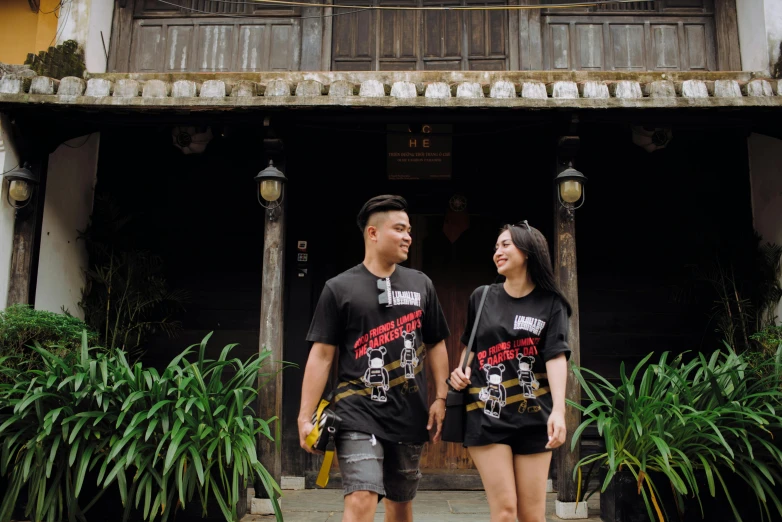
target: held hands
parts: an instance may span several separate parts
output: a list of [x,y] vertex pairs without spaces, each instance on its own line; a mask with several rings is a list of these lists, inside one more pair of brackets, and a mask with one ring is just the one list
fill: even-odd
[[450,379],[450,385],[456,390],[461,390],[465,388],[470,385],[471,368],[468,366],[463,373],[461,367],[455,368],[451,374]]
[[309,453],[316,454],[322,454],[322,452],[316,451],[306,444],[306,439],[311,432],[314,428],[314,426],[309,419],[305,419],[299,418],[298,421],[299,436],[301,449],[302,448]]
[[547,425],[548,431],[549,441],[545,447],[548,449],[554,449],[564,444],[566,439],[567,431],[564,415],[564,412],[557,410],[553,410],[549,416]]

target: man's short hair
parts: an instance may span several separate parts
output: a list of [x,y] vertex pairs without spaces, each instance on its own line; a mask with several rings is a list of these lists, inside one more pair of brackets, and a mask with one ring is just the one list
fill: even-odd
[[380,212],[397,211],[407,211],[407,202],[403,197],[396,195],[381,195],[372,198],[363,205],[357,216],[357,223],[362,233],[365,229],[372,215]]

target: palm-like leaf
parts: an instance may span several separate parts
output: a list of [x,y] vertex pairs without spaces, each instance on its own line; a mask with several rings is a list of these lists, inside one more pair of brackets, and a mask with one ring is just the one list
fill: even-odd
[[[257,476],[273,500],[281,491],[259,460],[255,442],[259,436],[271,437],[270,421],[257,417],[251,408],[258,394],[255,384],[262,375],[282,370],[268,367],[268,351],[245,362],[229,358],[233,345],[226,347],[217,361],[205,359],[207,336],[198,348],[197,361],[191,362],[196,346],[190,347],[172,360],[162,373],[137,363],[131,365],[121,350],[106,352],[89,350],[85,336],[81,352],[63,359],[39,347],[35,348],[45,361],[45,371],[27,371],[16,375],[14,385],[0,385],[0,409],[12,413],[0,416],[0,473],[8,477],[11,487],[5,492],[0,509],[0,522],[7,522],[22,487],[28,487],[27,515],[36,520],[86,520],[85,514],[98,498],[85,505],[80,499],[86,478],[95,470],[100,493],[117,487],[125,507],[125,521],[133,509],[140,509],[145,520],[168,520],[176,510],[196,501],[205,512],[208,501],[215,500],[227,522],[238,520],[236,509],[245,481]],[[277,504],[273,501],[278,520],[283,520]],[[0,372],[5,371],[0,359]]]
[[[708,358],[701,354],[685,364],[681,355],[669,362],[666,352],[656,364],[648,364],[652,354],[643,359],[628,378],[623,365],[620,371],[620,383],[616,386],[595,373],[583,368],[574,367],[574,373],[588,398],[584,404],[569,403],[582,412],[583,421],[574,434],[573,448],[587,427],[595,424],[606,445],[606,452],[583,458],[577,467],[599,463],[607,468],[606,478],[602,485],[604,491],[617,472],[626,468],[637,478],[649,516],[653,520],[665,515],[657,501],[657,488],[672,488],[681,504],[683,497],[694,495],[700,504],[703,496],[725,495],[738,520],[742,520],[723,478],[732,473],[746,482],[754,493],[766,518],[770,518],[772,510],[782,515],[782,504],[773,489],[782,468],[782,452],[772,442],[771,432],[782,430],[782,390],[780,386],[781,366],[778,357],[764,363],[772,367],[762,379],[748,378],[749,364],[744,356],[736,353],[726,345],[726,349],[716,352]],[[702,492],[694,474],[701,469],[706,474],[708,490]],[[655,484],[650,472],[661,472],[671,484]]]

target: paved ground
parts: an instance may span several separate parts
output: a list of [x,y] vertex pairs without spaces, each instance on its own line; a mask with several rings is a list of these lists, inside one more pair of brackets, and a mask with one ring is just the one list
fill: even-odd
[[[489,511],[485,494],[481,491],[420,491],[413,505],[415,522],[489,522]],[[340,490],[314,490],[285,491],[282,504],[285,522],[340,522],[342,518],[342,495]],[[589,521],[599,521],[599,499],[595,494],[589,501]],[[556,522],[562,520],[554,515],[556,493],[548,494],[547,522]],[[271,517],[248,515],[241,522],[266,522],[275,519]],[[375,517],[376,522],[383,522],[383,506],[381,502]]]

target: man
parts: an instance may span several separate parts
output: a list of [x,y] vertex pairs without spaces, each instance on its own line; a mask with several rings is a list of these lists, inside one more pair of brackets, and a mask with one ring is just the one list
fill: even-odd
[[[344,522],[373,522],[378,500],[384,497],[386,522],[412,522],[412,503],[420,480],[419,461],[423,445],[429,438],[428,430],[436,426],[433,442],[440,440],[447,391],[448,359],[444,341],[449,331],[431,280],[421,272],[397,265],[407,259],[411,242],[411,229],[405,200],[401,196],[382,195],[366,201],[356,218],[364,237],[365,257],[362,263],[328,281],[323,290],[306,339],[313,343],[304,373],[301,406],[298,423],[301,447],[312,452],[304,441],[312,429],[311,418],[324,391],[334,356],[338,352],[338,383],[334,397],[336,413],[343,419],[335,444],[345,494]],[[436,397],[427,414],[427,387],[423,361],[428,361],[436,386]],[[407,350],[412,345],[416,357]]]

